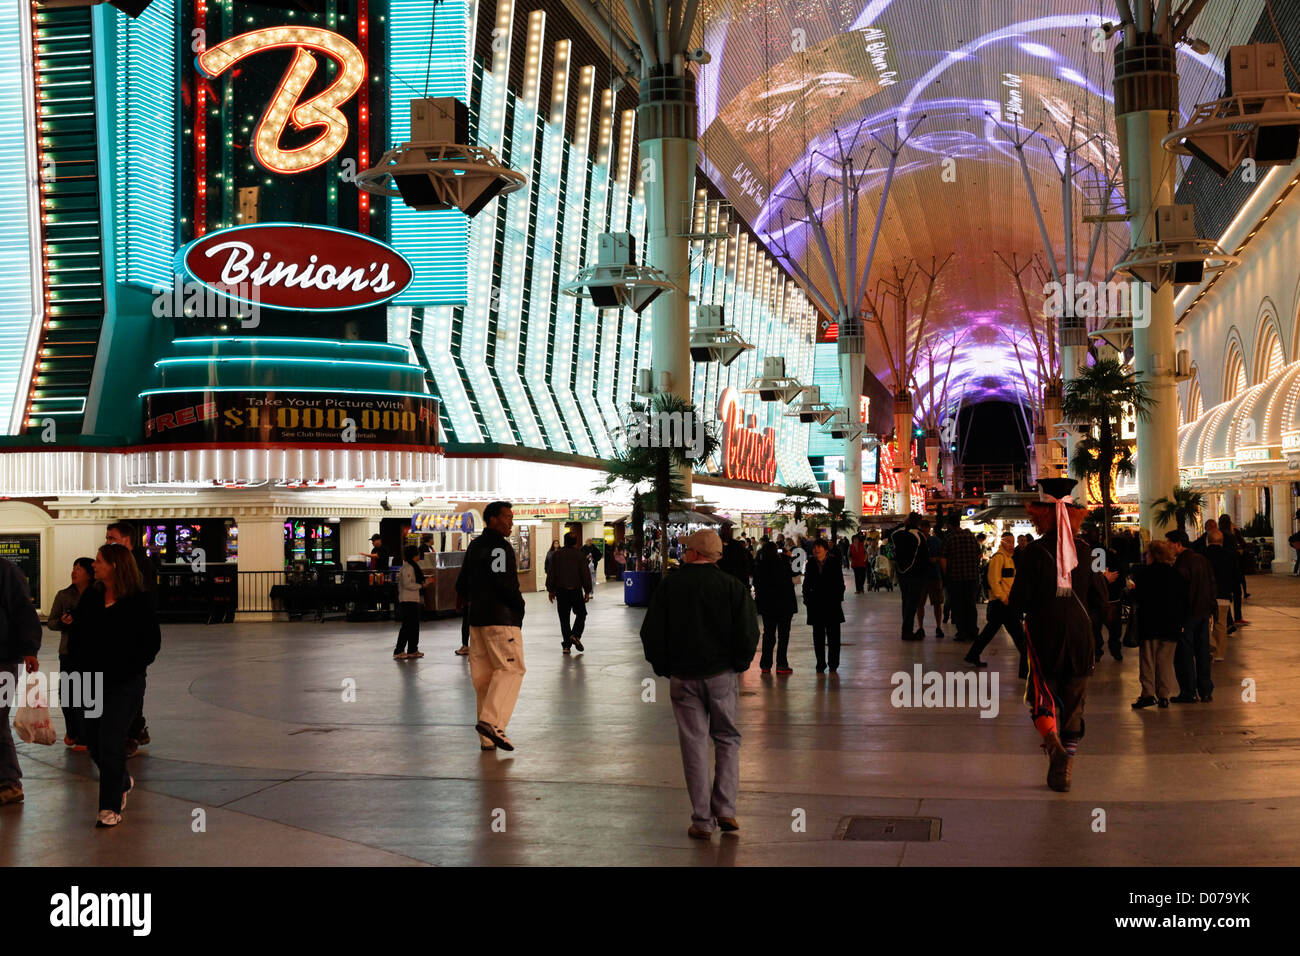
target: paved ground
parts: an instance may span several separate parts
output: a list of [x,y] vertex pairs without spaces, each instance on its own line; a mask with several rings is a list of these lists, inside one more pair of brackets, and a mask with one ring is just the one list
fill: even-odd
[[[96,783],[90,759],[63,748],[20,745],[28,801],[0,811],[0,865],[780,864],[985,865],[1016,864],[1300,864],[1300,737],[1294,722],[1300,679],[1300,578],[1252,577],[1247,626],[1216,670],[1214,702],[1135,712],[1137,655],[1101,663],[1089,689],[1086,737],[1067,796],[1045,789],[1046,762],[1020,699],[1013,648],[1004,634],[985,652],[1000,680],[997,718],[981,718],[975,709],[895,709],[890,675],[913,668],[957,670],[966,646],[929,638],[921,645],[898,641],[898,594],[847,595],[844,658],[838,678],[813,674],[810,628],[795,624],[792,678],[760,677],[756,666],[742,676],[742,835],[702,844],[685,837],[689,817],[666,681],[654,681],[656,701],[642,700],[647,669],[636,634],[642,612],[622,606],[619,586],[603,585],[591,606],[586,655],[561,656],[556,618],[543,596],[530,595],[525,629],[528,674],[510,730],[515,754],[479,752],[466,661],[451,652],[459,643],[458,621],[425,622],[421,662],[392,661],[393,625],[337,622],[169,626],[149,680],[147,712],[154,742],[130,767],[139,782],[122,827],[95,831]],[[943,822],[938,842],[854,843],[834,839],[842,817],[853,814],[938,817]],[[1246,679],[1255,681],[1255,702],[1242,701]],[[355,702],[343,700],[347,680],[355,681]]]

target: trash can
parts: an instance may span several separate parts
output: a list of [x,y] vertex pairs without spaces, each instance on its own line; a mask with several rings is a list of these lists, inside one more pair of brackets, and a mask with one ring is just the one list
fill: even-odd
[[623,575],[624,587],[624,601],[627,606],[641,607],[647,606],[654,591],[659,581],[660,575],[658,571],[625,571]]

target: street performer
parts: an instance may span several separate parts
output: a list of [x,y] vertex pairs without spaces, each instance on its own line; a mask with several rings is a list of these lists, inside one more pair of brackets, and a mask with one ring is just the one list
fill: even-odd
[[1084,709],[1087,680],[1094,670],[1092,627],[1089,613],[1090,597],[1106,598],[1090,593],[1098,587],[1086,542],[1077,535],[1087,510],[1072,502],[1071,493],[1077,481],[1070,478],[1047,478],[1037,482],[1043,500],[1025,505],[1040,537],[1027,546],[1016,560],[1016,575],[1008,601],[1014,613],[1024,613],[1030,672],[1026,695],[1034,725],[1043,738],[1043,748],[1050,758],[1047,785],[1057,792],[1069,792],[1072,760],[1084,731]]

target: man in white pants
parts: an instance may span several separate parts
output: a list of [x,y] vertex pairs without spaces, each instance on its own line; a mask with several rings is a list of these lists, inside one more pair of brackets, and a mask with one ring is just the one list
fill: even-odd
[[524,614],[524,604],[517,577],[515,551],[508,538],[513,525],[513,514],[510,502],[491,502],[484,510],[486,529],[468,548],[457,582],[458,604],[468,617],[470,634],[469,663],[477,700],[477,730],[483,751],[515,749],[505,732],[517,700],[525,671],[521,628]]

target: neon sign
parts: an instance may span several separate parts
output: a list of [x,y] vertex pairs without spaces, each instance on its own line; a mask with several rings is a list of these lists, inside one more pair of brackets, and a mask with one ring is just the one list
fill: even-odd
[[728,387],[721,392],[718,405],[718,415],[723,424],[723,473],[724,477],[764,484],[772,484],[776,477],[775,434],[771,427],[758,432],[756,415],[746,417],[735,389]]
[[[269,49],[295,46],[296,54],[260,121],[254,136],[254,153],[258,161],[270,171],[287,175],[314,169],[338,154],[347,139],[349,128],[347,118],[338,108],[363,88],[367,66],[361,52],[345,38],[328,30],[311,27],[276,27],[252,31],[229,39],[201,53],[197,60],[200,71],[213,79],[244,58]],[[338,76],[328,88],[305,102],[298,101],[318,66],[313,50],[326,54],[340,65]],[[310,144],[286,150],[280,145],[285,126],[290,120],[298,131],[318,127],[323,130]]]

